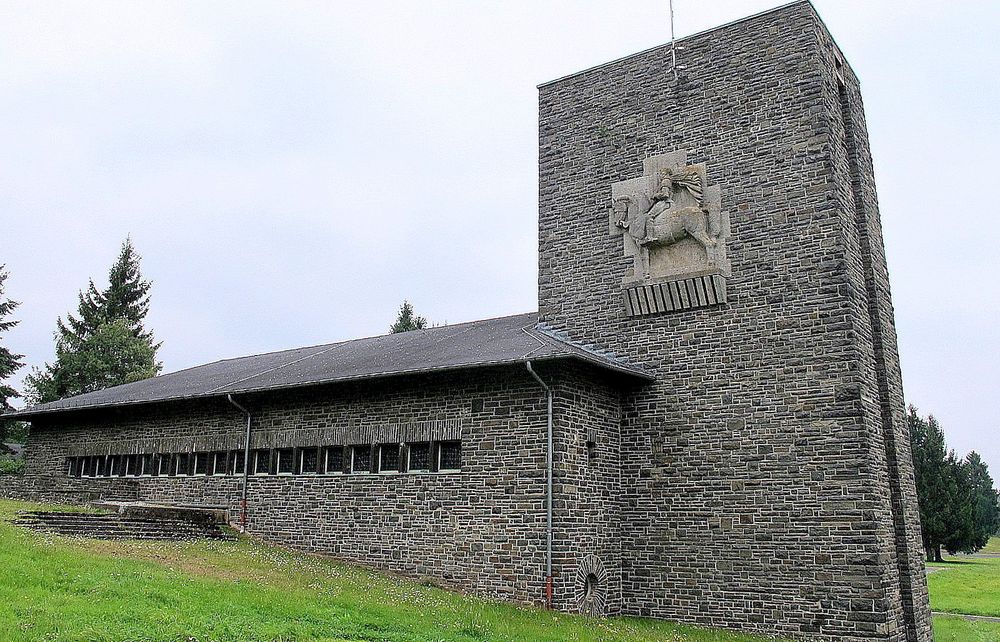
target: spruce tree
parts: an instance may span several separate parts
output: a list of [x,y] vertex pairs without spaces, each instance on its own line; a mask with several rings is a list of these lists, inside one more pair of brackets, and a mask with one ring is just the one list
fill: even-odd
[[61,318],[57,320],[55,361],[41,369],[36,369],[26,379],[32,401],[41,403],[155,376],[163,367],[156,359],[156,353],[162,343],[154,342],[153,333],[144,327],[144,321],[149,309],[151,283],[141,276],[140,259],[130,239],[126,239],[117,260],[109,272],[108,287],[100,292],[91,280],[86,290],[79,292],[77,314],[68,314],[65,323]]
[[995,489],[987,467],[977,453],[973,452],[963,459],[947,449],[942,428],[934,417],[921,418],[914,407],[910,406],[907,417],[911,440],[923,540],[928,561],[942,561],[942,547],[952,553],[970,553],[980,550],[1000,526],[1000,497]]
[[426,318],[419,316],[415,316],[413,306],[405,299],[400,308],[396,321],[390,328],[391,333],[397,333],[415,330],[423,329],[427,327],[427,322]]
[[1000,526],[1000,495],[994,487],[994,482],[986,465],[979,454],[972,450],[965,458],[966,473],[970,488],[971,512],[972,520],[970,537],[967,543],[969,552],[974,552],[984,547]]
[[152,333],[143,329],[143,322],[149,310],[149,294],[152,284],[141,276],[140,258],[129,238],[126,238],[117,260],[109,271],[108,288],[99,292],[91,279],[86,290],[79,292],[77,316],[69,313],[65,322],[61,318],[57,320],[57,329],[60,337],[70,345],[82,343],[95,334],[100,326],[122,318],[136,337],[148,341],[157,349],[160,344],[152,344]]
[[110,270],[108,287],[100,296],[98,302],[106,323],[119,319],[124,320],[130,331],[135,337],[149,343],[155,351],[161,344],[154,344],[152,332],[145,330],[143,323],[149,311],[149,294],[152,284],[142,277],[139,263],[141,258],[136,252],[128,237],[123,245],[118,259]]
[[946,473],[948,500],[945,515],[945,531],[942,544],[951,553],[962,553],[974,552],[973,542],[975,527],[975,517],[973,509],[973,495],[969,469],[964,460],[958,457],[952,449],[948,455],[946,462]]
[[[21,394],[6,382],[12,375],[24,365],[21,361],[23,355],[14,353],[0,342],[0,414],[14,410],[10,402],[12,399],[19,398]],[[8,276],[4,265],[0,265],[0,335],[17,325],[18,321],[6,318],[19,306],[19,302],[4,298],[5,282]],[[0,419],[0,441],[6,440],[9,431],[15,422]]]
[[947,453],[944,436],[936,419],[932,416],[926,420],[919,416],[916,408],[911,405],[908,410],[907,419],[911,441],[911,447],[914,463],[922,537],[928,561],[941,561],[941,549],[948,532],[950,509],[952,476],[948,470]]
[[78,316],[74,317],[72,313],[68,313],[65,323],[62,318],[57,318],[57,336],[68,344],[78,343],[92,336],[106,319],[101,306],[101,294],[96,288],[92,280],[90,280],[86,289],[78,294]]

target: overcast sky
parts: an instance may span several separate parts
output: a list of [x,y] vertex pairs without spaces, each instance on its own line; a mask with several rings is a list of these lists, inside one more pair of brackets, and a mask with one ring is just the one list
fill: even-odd
[[[101,286],[125,236],[131,235],[154,287],[149,324],[164,343],[160,355],[168,371],[233,356],[385,333],[404,297],[433,322],[449,323],[536,310],[536,84],[670,40],[667,0],[587,2],[177,2],[3,2],[0,6],[0,260],[8,266],[7,295],[23,303],[16,315],[22,322],[3,339],[33,366],[52,359],[55,318],[75,308],[77,291],[93,276]],[[994,0],[949,2],[815,0],[816,5],[863,84],[893,288],[907,402],[938,416],[957,451],[980,450],[1000,479],[1000,359],[997,198],[1000,88],[1000,4]],[[677,34],[686,35],[778,5],[773,0],[675,0]]]

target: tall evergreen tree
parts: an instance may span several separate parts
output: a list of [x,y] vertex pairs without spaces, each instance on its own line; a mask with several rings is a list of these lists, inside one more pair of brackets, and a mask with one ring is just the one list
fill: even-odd
[[[21,394],[6,382],[12,375],[24,365],[21,361],[24,355],[16,354],[0,342],[0,414],[14,409],[10,402],[12,399],[19,398]],[[19,306],[19,302],[4,298],[5,282],[8,276],[4,265],[0,265],[0,335],[17,325],[18,321],[6,318]],[[5,440],[14,422],[0,419],[0,441]]]
[[425,317],[415,316],[413,306],[405,299],[400,308],[396,321],[390,328],[392,333],[397,333],[415,330],[423,329],[427,327],[427,321]]
[[948,502],[945,514],[945,533],[942,544],[950,553],[963,552],[973,552],[979,548],[974,546],[975,518],[973,507],[973,496],[969,470],[964,461],[951,450],[946,461],[946,473],[948,496]]
[[92,336],[106,319],[100,302],[102,295],[97,289],[92,280],[89,280],[87,289],[78,293],[78,316],[68,313],[65,323],[61,317],[57,319],[57,338],[63,340],[67,345],[81,342]]
[[99,291],[91,280],[79,295],[76,315],[68,314],[65,322],[60,318],[57,322],[55,361],[40,370],[36,369],[26,379],[31,398],[36,404],[154,376],[161,370],[162,364],[156,361],[156,353],[161,344],[154,341],[152,332],[143,327],[149,308],[151,283],[141,277],[140,258],[130,240],[126,239],[118,258],[109,273],[108,288]]
[[152,333],[143,329],[143,322],[149,310],[149,294],[152,284],[142,277],[139,257],[129,237],[124,242],[118,258],[109,271],[108,287],[100,292],[91,280],[85,290],[79,293],[77,316],[69,313],[65,322],[61,318],[57,320],[57,329],[60,337],[70,345],[83,342],[95,334],[101,325],[120,319],[124,319],[135,337],[149,341],[156,349],[160,345],[152,343]]
[[1000,495],[994,487],[994,481],[989,473],[988,467],[977,452],[971,451],[965,459],[965,464],[971,492],[972,531],[969,543],[972,550],[978,550],[985,546],[991,537],[1000,527]]
[[120,319],[124,320],[132,335],[149,343],[155,351],[161,344],[154,344],[152,332],[144,329],[143,322],[149,311],[149,294],[152,284],[142,277],[139,263],[141,258],[136,252],[128,237],[123,245],[118,259],[110,270],[108,287],[100,296],[98,303],[103,313],[105,323]]
[[911,406],[908,411],[907,420],[910,431],[923,540],[928,561],[942,561],[942,547],[950,552],[975,552],[983,547],[1000,526],[1000,514],[998,494],[986,466],[974,451],[963,460],[947,448],[942,428],[932,415],[925,420],[919,416],[916,409]]
[[911,405],[908,410],[907,419],[911,441],[911,447],[914,464],[923,542],[929,561],[941,560],[941,547],[947,535],[949,508],[952,492],[950,488],[952,480],[947,465],[947,452],[943,432],[933,415],[926,420],[919,416],[916,408]]

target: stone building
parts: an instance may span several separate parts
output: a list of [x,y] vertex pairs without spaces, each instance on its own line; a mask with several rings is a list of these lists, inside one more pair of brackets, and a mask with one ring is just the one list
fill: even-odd
[[930,641],[930,618],[888,277],[858,81],[809,2],[797,2],[683,39],[676,70],[667,44],[539,86],[539,312],[224,361],[24,410],[17,415],[32,422],[26,475],[13,492],[76,502],[101,497],[228,507],[250,532],[286,544],[437,581],[478,594],[593,613],[642,615],[809,639]]

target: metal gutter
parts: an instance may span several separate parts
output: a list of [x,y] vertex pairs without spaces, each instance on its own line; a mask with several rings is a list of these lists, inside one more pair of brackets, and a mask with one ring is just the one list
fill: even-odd
[[227,401],[246,415],[246,427],[244,449],[244,468],[240,506],[240,518],[241,532],[246,532],[247,520],[247,491],[249,472],[249,465],[251,426],[251,415],[250,411],[236,401],[231,394],[226,394]]
[[546,470],[546,576],[545,584],[546,607],[551,609],[553,605],[552,541],[553,531],[553,391],[539,376],[532,367],[531,360],[525,362],[528,371],[546,392],[547,400],[547,447]]

